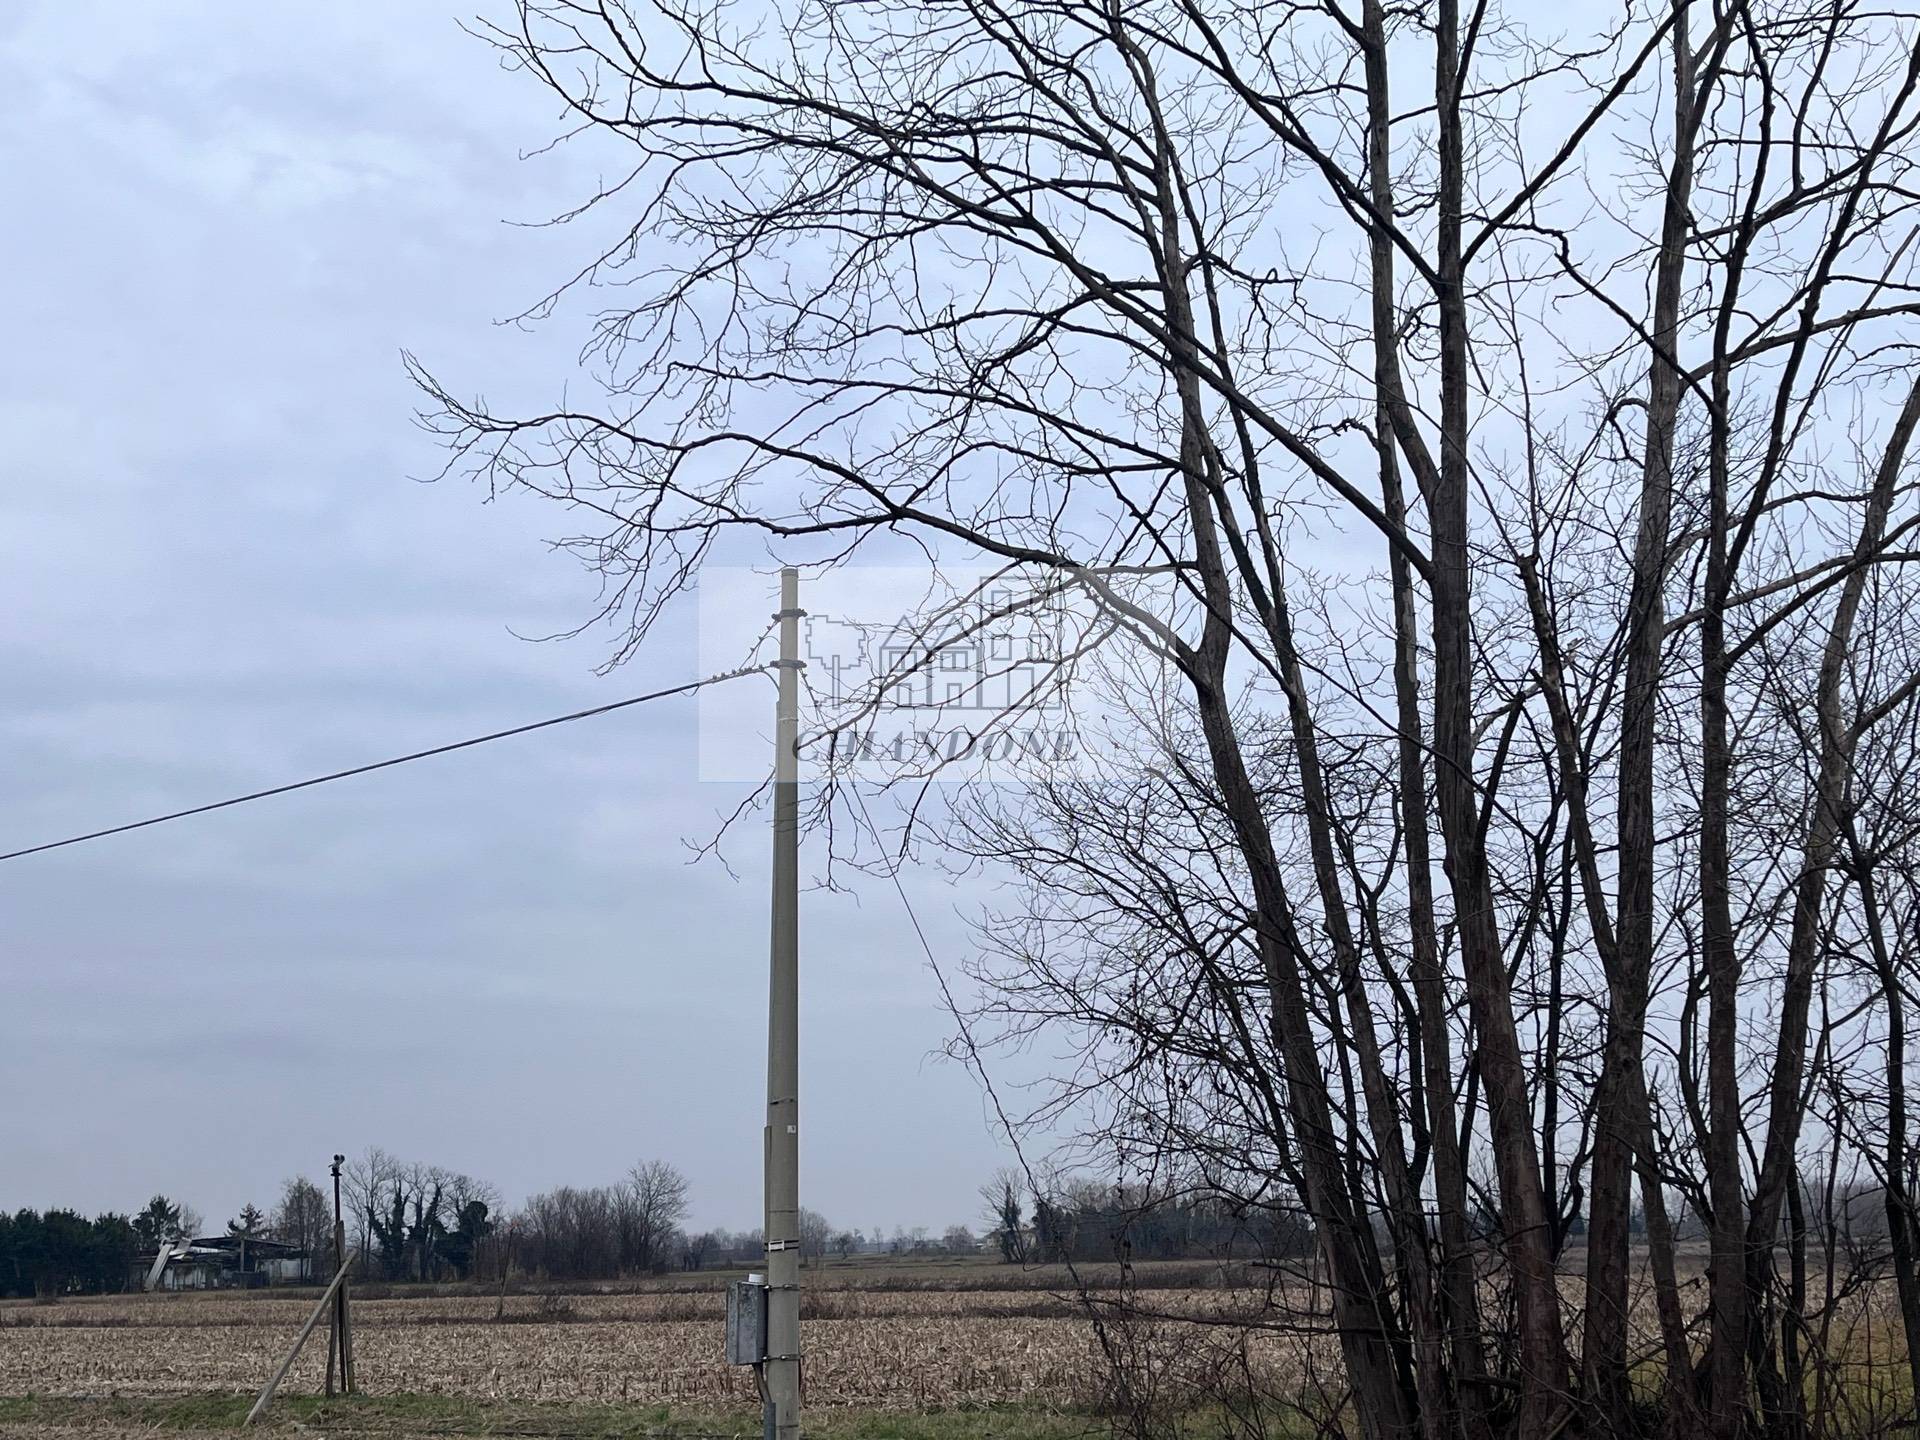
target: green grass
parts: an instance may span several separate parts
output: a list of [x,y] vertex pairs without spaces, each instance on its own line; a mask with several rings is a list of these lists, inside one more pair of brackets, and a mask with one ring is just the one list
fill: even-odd
[[[295,1395],[278,1398],[255,1430],[385,1435],[562,1436],[596,1440],[691,1440],[718,1437],[759,1440],[761,1432],[757,1415],[678,1410],[671,1407],[574,1403],[491,1403],[459,1397],[428,1395],[361,1396],[350,1399]],[[1108,1432],[1099,1418],[1026,1407],[1007,1408],[902,1413],[814,1410],[807,1415],[808,1440],[1082,1440]],[[240,1429],[254,1398],[249,1395],[210,1393],[162,1398],[111,1398],[0,1397],[0,1434],[30,1427],[76,1431],[214,1432]]]

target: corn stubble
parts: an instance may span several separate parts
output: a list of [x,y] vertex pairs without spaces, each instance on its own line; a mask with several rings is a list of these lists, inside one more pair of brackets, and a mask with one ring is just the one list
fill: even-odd
[[[356,1305],[357,1377],[368,1394],[425,1393],[504,1401],[625,1401],[750,1408],[758,1404],[751,1372],[723,1364],[719,1295],[670,1293],[568,1296],[452,1297],[365,1301]],[[806,1323],[805,1395],[809,1406],[896,1410],[1025,1402],[1076,1406],[1101,1402],[1106,1365],[1087,1314],[1069,1297],[1009,1292],[823,1293]],[[164,1395],[257,1388],[291,1342],[305,1307],[282,1297],[208,1295],[119,1298],[0,1308],[0,1394]],[[1300,1358],[1285,1338],[1208,1326],[1204,1347],[1192,1344],[1196,1327],[1176,1326],[1181,1338],[1145,1341],[1164,1350],[1167,1371],[1203,1374],[1228,1353],[1271,1373],[1296,1369]],[[289,1394],[321,1388],[326,1354],[323,1334],[307,1345],[284,1387]],[[1223,1297],[1196,1293],[1156,1295],[1155,1308],[1212,1314]]]

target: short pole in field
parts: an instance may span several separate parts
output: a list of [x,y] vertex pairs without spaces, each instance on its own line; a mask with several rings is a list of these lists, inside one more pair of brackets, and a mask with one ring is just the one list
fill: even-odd
[[340,1292],[352,1262],[350,1258],[343,1258],[340,1268],[296,1337],[289,1351],[261,1391],[243,1424],[250,1426],[265,1410],[290,1369],[305,1342]]
[[[355,1383],[350,1316],[349,1285],[342,1280],[329,1310],[328,1364],[325,1391],[328,1396],[334,1395],[337,1373],[340,1393],[355,1394]],[[345,1157],[336,1153],[330,1167],[333,1184],[334,1219],[334,1255],[344,1262],[346,1255],[345,1230],[341,1202],[341,1173]]]

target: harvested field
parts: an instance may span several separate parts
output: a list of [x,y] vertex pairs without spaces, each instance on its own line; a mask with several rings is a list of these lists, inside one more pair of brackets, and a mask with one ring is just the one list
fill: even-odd
[[[1310,1405],[1336,1403],[1341,1387],[1335,1347],[1309,1323],[1315,1292],[1299,1285],[1288,1293],[1290,1325],[1244,1272],[1207,1287],[1205,1274],[1169,1266],[1127,1292],[1135,1317],[1113,1317],[1114,1289],[1091,1292],[1106,1333],[1101,1337],[1067,1274],[976,1267],[937,1277],[833,1267],[809,1277],[806,1293],[806,1401],[823,1437],[859,1440],[972,1418],[984,1429],[929,1432],[923,1440],[1078,1440],[1107,1426],[1111,1356],[1170,1414],[1202,1414],[1223,1377]],[[758,1435],[753,1373],[722,1363],[724,1276],[543,1292],[365,1287],[355,1298],[358,1373],[367,1402],[314,1410],[325,1364],[325,1332],[317,1332],[282,1390],[281,1427],[325,1418],[325,1434],[383,1436],[495,1434],[675,1437]],[[45,1440],[72,1434],[198,1434],[232,1427],[315,1303],[312,1290],[70,1298],[52,1303],[0,1302],[0,1437]],[[1867,1417],[1894,1413],[1903,1401],[1891,1286],[1869,1286],[1843,1306],[1829,1343],[1851,1404]],[[1570,1320],[1578,1314],[1579,1279],[1564,1280]],[[1212,1323],[1157,1323],[1153,1315]]]
[[[447,1395],[492,1402],[619,1402],[750,1410],[758,1403],[751,1372],[723,1364],[723,1299],[719,1289],[676,1287],[611,1293],[499,1295],[477,1291],[355,1300],[357,1372],[367,1393]],[[855,1281],[808,1291],[806,1387],[810,1407],[900,1411],[1019,1404],[1079,1407],[1095,1403],[1101,1364],[1087,1311],[1072,1293],[1025,1284],[998,1290],[863,1285]],[[313,1300],[309,1291],[109,1297],[0,1305],[0,1395],[163,1396],[251,1390],[259,1385],[289,1345]],[[1140,1297],[1164,1313],[1224,1319],[1259,1311],[1257,1291],[1162,1288]],[[325,1372],[324,1332],[309,1343],[286,1384],[287,1393],[318,1391]],[[1256,1364],[1277,1369],[1289,1360],[1287,1340],[1263,1334],[1246,1342]],[[1237,1326],[1206,1329],[1209,1348],[1241,1342]]]
[[[519,1294],[506,1296],[470,1292],[435,1296],[354,1300],[358,1327],[421,1326],[477,1323],[513,1324],[721,1322],[724,1302],[720,1292],[662,1292]],[[299,1323],[313,1299],[313,1291],[272,1296],[227,1294],[84,1298],[52,1304],[0,1303],[0,1328],[213,1328]],[[1076,1295],[1029,1290],[949,1292],[823,1289],[804,1292],[802,1313],[805,1320],[1016,1318],[1085,1320],[1088,1305]],[[1158,1290],[1134,1297],[1136,1306],[1170,1313],[1216,1315],[1259,1308],[1258,1293],[1209,1290]],[[1092,1304],[1105,1304],[1096,1291]]]
[[[453,1394],[492,1400],[606,1400],[750,1406],[756,1402],[751,1373],[721,1363],[722,1326],[715,1322],[630,1322],[382,1324],[356,1329],[357,1367],[362,1387],[373,1393]],[[1066,1321],[1017,1320],[899,1325],[884,1320],[820,1321],[808,1331],[807,1396],[814,1405],[909,1408],[989,1403],[1040,1396],[1068,1401],[1092,1361],[1084,1328]],[[18,1328],[0,1332],[0,1388],[9,1393],[90,1394],[163,1394],[257,1387],[290,1343],[295,1324]],[[324,1345],[303,1354],[288,1382],[289,1389],[318,1390],[324,1374]]]

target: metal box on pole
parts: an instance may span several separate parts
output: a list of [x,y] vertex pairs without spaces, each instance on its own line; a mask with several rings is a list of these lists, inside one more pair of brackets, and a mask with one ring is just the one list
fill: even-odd
[[726,1358],[730,1365],[759,1365],[767,1358],[767,1290],[762,1275],[750,1275],[746,1280],[730,1282],[726,1297]]

